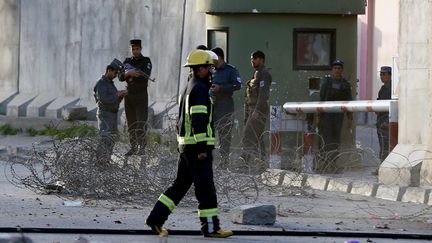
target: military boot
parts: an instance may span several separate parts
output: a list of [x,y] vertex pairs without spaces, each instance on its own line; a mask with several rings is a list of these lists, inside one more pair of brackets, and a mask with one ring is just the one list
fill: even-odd
[[220,227],[219,220],[217,216],[212,216],[214,217],[200,217],[201,227],[202,234],[206,237],[215,238],[225,238],[229,237],[233,235],[233,232],[228,230],[222,230]]

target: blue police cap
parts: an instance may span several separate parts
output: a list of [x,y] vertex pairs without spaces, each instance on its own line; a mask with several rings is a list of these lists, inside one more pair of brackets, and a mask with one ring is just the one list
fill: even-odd
[[380,71],[382,73],[391,73],[391,67],[389,66],[381,66]]
[[344,63],[344,62],[338,59],[337,59],[332,62],[332,66],[338,65],[343,67]]
[[137,46],[141,47],[141,40],[139,39],[133,39],[131,40],[130,41],[130,46]]
[[116,58],[108,65],[112,68],[118,71],[120,71],[123,67],[123,63],[117,59]]

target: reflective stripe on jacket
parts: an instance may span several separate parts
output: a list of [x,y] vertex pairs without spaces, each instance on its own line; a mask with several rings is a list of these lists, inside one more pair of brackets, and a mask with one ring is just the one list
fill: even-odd
[[213,105],[208,93],[210,86],[210,82],[199,78],[195,76],[188,83],[183,93],[180,98],[179,109],[179,116],[177,124],[177,140],[179,144],[179,149],[181,153],[186,149],[194,149],[198,152],[205,152],[214,148],[215,140],[213,129]]

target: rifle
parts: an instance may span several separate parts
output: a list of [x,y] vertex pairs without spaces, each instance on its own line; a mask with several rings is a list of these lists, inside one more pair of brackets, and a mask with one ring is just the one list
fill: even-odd
[[134,70],[149,80],[153,82],[155,82],[155,78],[151,78],[148,74],[140,70],[129,64],[125,64],[122,68],[121,72],[123,72],[127,70]]

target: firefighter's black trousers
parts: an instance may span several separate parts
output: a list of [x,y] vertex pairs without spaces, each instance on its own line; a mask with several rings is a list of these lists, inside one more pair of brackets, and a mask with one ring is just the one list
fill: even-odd
[[[198,208],[201,210],[217,208],[217,201],[216,192],[213,179],[212,156],[212,151],[207,152],[207,158],[203,160],[198,160],[198,155],[197,151],[188,151],[187,150],[179,155],[178,164],[177,177],[169,188],[162,194],[170,199],[177,205],[186,194],[193,183],[195,188],[195,195],[199,203]],[[171,210],[159,199],[147,219],[147,224],[162,226],[167,219],[173,208]]]

